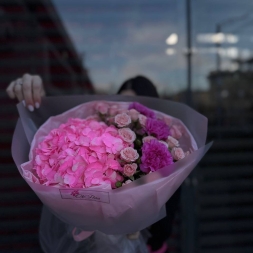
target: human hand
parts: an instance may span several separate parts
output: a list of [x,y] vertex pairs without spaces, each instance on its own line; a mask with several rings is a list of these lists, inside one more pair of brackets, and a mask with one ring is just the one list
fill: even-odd
[[11,99],[18,99],[18,101],[24,101],[24,105],[31,111],[34,111],[34,108],[39,108],[41,103],[41,97],[45,96],[45,92],[42,80],[40,76],[36,75],[24,74],[22,77],[15,80],[10,83],[7,88],[6,91],[8,95]]

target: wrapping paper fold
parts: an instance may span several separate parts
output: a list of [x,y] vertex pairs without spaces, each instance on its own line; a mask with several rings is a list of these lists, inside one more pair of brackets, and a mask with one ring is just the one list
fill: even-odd
[[[165,216],[166,211],[164,205],[194,168],[211,146],[211,144],[205,145],[207,130],[207,119],[203,116],[187,106],[182,104],[160,99],[141,97],[107,96],[86,96],[76,96],[44,98],[43,103],[40,109],[34,113],[32,113],[25,109],[22,104],[18,104],[18,108],[20,119],[17,123],[12,143],[12,152],[13,158],[22,176],[44,204],[61,220],[66,223],[77,227],[86,231],[91,231],[96,230],[108,234],[126,234],[141,230],[147,227]],[[34,136],[38,129],[44,123],[52,116],[60,114],[68,110],[71,110],[66,114],[57,116],[59,120],[58,125],[66,116],[83,117],[93,114],[92,109],[88,102],[95,100],[116,101],[122,101],[126,102],[137,101],[155,110],[169,115],[182,121],[191,134],[190,141],[195,151],[185,158],[169,166],[147,175],[129,184],[114,190],[97,187],[82,189],[71,189],[50,187],[38,184],[37,178],[33,173],[31,160],[32,152],[29,154],[31,144],[36,146],[36,141],[33,141]],[[73,191],[78,191],[78,194],[73,195]],[[79,110],[71,108],[78,106]],[[53,125],[51,123],[51,127],[58,127]],[[78,105],[88,103],[81,106]]]

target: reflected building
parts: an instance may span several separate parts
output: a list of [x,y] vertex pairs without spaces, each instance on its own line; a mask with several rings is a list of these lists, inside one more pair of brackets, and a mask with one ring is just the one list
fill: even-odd
[[61,92],[72,93],[76,92],[89,93],[93,93],[93,87],[88,75],[87,71],[83,66],[83,60],[74,47],[53,5],[50,0],[38,0],[34,1],[24,0],[19,1],[15,0],[1,0],[0,14],[1,26],[0,41],[1,63],[0,69],[1,83],[6,86],[9,82],[25,73],[40,74],[43,79],[47,90],[51,93],[56,93],[59,88]]
[[[253,58],[244,61],[240,60],[235,60],[238,65],[238,70],[234,71],[213,71],[209,73],[207,77],[209,81],[209,90],[205,91],[192,91],[193,103],[193,107],[201,113],[207,116],[210,125],[223,126],[235,125],[236,126],[253,123],[253,99],[252,101],[253,93]],[[183,91],[170,98],[176,101],[182,102],[186,101],[186,92]]]
[[15,252],[42,252],[40,248],[38,237],[38,232],[41,209],[41,202],[22,178],[13,162],[11,154],[11,141],[17,118],[16,100],[10,100],[7,96],[5,90],[8,84],[25,73],[38,74],[42,76],[47,93],[53,95],[60,94],[93,93],[93,86],[89,78],[87,70],[83,66],[83,59],[79,56],[63,26],[59,17],[50,0],[0,0],[0,94],[1,98],[0,117],[0,153],[1,203],[1,210],[0,217],[2,221],[0,252],[12,251]]
[[252,68],[253,58],[245,61],[237,61],[239,64],[239,69],[236,71],[227,71],[213,72],[209,73],[208,77],[210,84],[210,89],[209,93],[211,104],[207,107],[204,103],[203,105],[207,111],[212,112],[216,111],[220,111],[216,116],[221,117],[221,125],[242,125],[252,123],[253,119],[253,99],[252,101],[253,93],[253,72]]

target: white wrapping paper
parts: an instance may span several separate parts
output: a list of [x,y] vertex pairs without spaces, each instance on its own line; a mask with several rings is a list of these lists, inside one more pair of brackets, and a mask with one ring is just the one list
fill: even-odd
[[[164,205],[194,168],[206,152],[210,148],[211,144],[205,145],[207,129],[207,119],[192,109],[185,105],[159,99],[139,97],[114,96],[77,96],[50,98],[44,98],[42,107],[35,113],[30,113],[19,103],[18,108],[21,120],[17,125],[13,139],[12,148],[12,152],[14,160],[21,174],[26,181],[44,204],[50,209],[52,213],[62,221],[72,226],[77,227],[86,231],[99,231],[106,234],[126,234],[141,230],[147,227],[165,216],[165,209]],[[99,187],[84,189],[70,189],[45,186],[36,183],[36,177],[32,168],[32,151],[29,158],[30,143],[35,147],[50,130],[57,127],[69,117],[76,117],[85,118],[93,113],[91,104],[86,102],[94,100],[119,101],[137,101],[153,109],[164,113],[178,119],[173,119],[178,125],[181,122],[186,131],[180,143],[183,148],[190,148],[195,151],[185,158],[173,164],[148,175],[120,188],[112,190]],[[59,114],[64,113],[55,118],[51,119],[37,132],[38,128],[51,116]],[[74,190],[78,190],[79,194],[77,198],[71,194]],[[76,106],[78,107],[67,112],[63,112]],[[32,141],[36,132],[36,140]]]

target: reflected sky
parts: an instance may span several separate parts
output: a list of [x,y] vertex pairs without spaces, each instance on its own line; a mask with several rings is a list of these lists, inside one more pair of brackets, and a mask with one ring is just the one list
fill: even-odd
[[[110,93],[114,93],[125,79],[141,74],[151,78],[156,84],[161,94],[172,94],[186,88],[186,62],[184,54],[185,50],[185,0],[130,0],[126,1],[112,0],[53,0],[61,18],[78,52],[84,56],[84,63],[97,90]],[[215,33],[215,25],[222,20],[241,15],[253,7],[253,0],[193,0],[193,46],[196,50],[193,59],[193,89],[208,89],[208,83],[206,77],[210,71],[215,69],[215,45],[197,41],[197,35],[205,33]],[[243,29],[232,31],[244,24],[244,21],[224,26],[224,32],[238,33],[241,39],[235,44],[231,45],[227,43],[222,45],[223,49],[229,48],[242,49],[247,49],[250,57],[253,44],[253,29],[247,29],[243,34],[239,34]],[[224,50],[222,67],[235,68],[231,63],[231,57]],[[174,32],[178,35],[178,41],[176,45],[166,45],[166,39]],[[248,22],[253,24],[253,16],[248,18]]]

